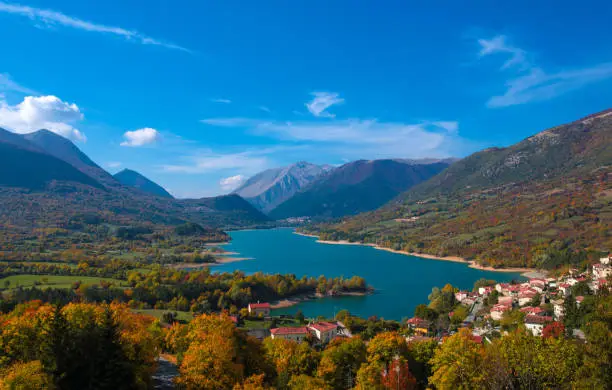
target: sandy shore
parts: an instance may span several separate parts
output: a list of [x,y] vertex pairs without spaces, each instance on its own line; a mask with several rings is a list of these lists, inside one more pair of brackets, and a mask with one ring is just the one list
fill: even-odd
[[[480,270],[496,272],[507,272],[524,274],[536,271],[537,269],[516,267],[502,268],[486,267],[478,264],[474,261],[470,261],[457,256],[448,256],[444,257],[426,254],[403,251],[379,246],[374,244],[357,242],[351,242],[344,240],[335,241],[317,240],[317,243],[336,245],[354,245],[369,246],[376,249],[399,254],[424,258],[433,260],[457,262],[466,264],[471,268]],[[318,237],[315,235],[311,235],[297,232],[294,234],[311,237]]]
[[246,257],[222,257],[216,259],[216,262],[210,263],[182,263],[169,265],[170,268],[181,269],[198,269],[229,263],[248,260],[252,260],[252,258]]
[[275,302],[270,305],[271,309],[278,309],[291,307],[300,303],[303,302],[310,300],[311,299],[306,298],[302,298],[300,299],[296,298],[292,298],[290,299],[285,299]]

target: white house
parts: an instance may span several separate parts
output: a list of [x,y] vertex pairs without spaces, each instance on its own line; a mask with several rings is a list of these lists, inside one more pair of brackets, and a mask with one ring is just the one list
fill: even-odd
[[483,296],[487,296],[492,293],[492,292],[494,288],[491,286],[488,286],[484,287],[479,287],[478,292],[479,295]]
[[532,299],[538,295],[538,292],[534,289],[528,288],[530,289],[524,289],[519,292],[518,301],[519,306],[523,306],[531,302]]
[[497,304],[491,309],[490,314],[492,319],[497,321],[501,320],[502,317],[505,312],[511,310],[511,306],[506,305],[502,304]]
[[560,283],[558,289],[564,296],[566,296],[570,293],[571,289],[571,285],[567,283]]
[[459,291],[455,293],[455,299],[460,302],[464,300],[464,299],[468,297],[468,292],[466,291]]
[[554,311],[554,318],[557,320],[561,319],[564,315],[564,299],[560,299],[555,301],[550,301],[553,305]]
[[531,315],[527,315],[525,319],[525,325],[527,329],[531,331],[534,336],[541,336],[545,325],[553,321],[552,317],[548,316]]
[[611,257],[609,256],[605,257],[600,258],[600,263],[606,265],[610,265],[610,261]]
[[606,279],[612,272],[612,268],[610,265],[601,263],[600,264],[596,264],[592,266],[593,271],[593,275],[594,279]]
[[338,325],[334,323],[326,322],[319,322],[308,325],[308,328],[319,341],[324,344],[328,343],[336,337],[338,333]]

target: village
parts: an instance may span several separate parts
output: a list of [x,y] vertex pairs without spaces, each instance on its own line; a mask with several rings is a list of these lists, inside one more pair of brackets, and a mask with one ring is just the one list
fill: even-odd
[[[407,342],[429,340],[442,341],[444,337],[456,333],[459,328],[469,328],[475,340],[480,343],[491,342],[492,338],[500,336],[504,332],[503,325],[505,319],[520,319],[525,328],[535,336],[542,336],[546,327],[556,323],[562,323],[568,306],[579,309],[588,294],[595,294],[609,283],[608,279],[612,273],[612,268],[609,256],[601,258],[599,262],[583,272],[573,269],[556,278],[537,276],[520,283],[493,283],[475,288],[473,291],[461,290],[454,291],[455,308],[464,308],[467,314],[453,325],[447,321],[434,321],[415,316],[402,322],[399,326]],[[307,341],[313,345],[323,346],[337,338],[349,338],[353,336],[349,327],[337,319],[299,323],[293,323],[289,326],[273,326],[269,329],[249,328],[249,333],[258,338],[284,339],[300,342]],[[258,303],[249,304],[248,309],[249,317],[261,320],[272,320],[270,303]],[[578,329],[571,329],[572,336],[578,339],[584,339],[584,333]],[[456,312],[450,311],[447,318],[452,318]],[[237,317],[232,317],[237,324]],[[512,317],[512,313],[519,314]]]
[[[586,293],[595,294],[609,283],[608,279],[612,272],[612,268],[610,264],[610,256],[601,258],[599,263],[593,265],[590,270],[581,273],[575,269],[570,269],[569,272],[557,278],[547,278],[533,277],[520,284],[502,283],[480,287],[472,291],[456,291],[455,296],[456,301],[462,305],[469,308],[469,315],[465,318],[460,327],[471,327],[474,338],[479,342],[488,341],[487,335],[501,331],[499,323],[513,311],[517,310],[523,314],[517,317],[522,318],[524,326],[535,336],[542,336],[545,327],[555,322],[559,323],[563,321],[567,305],[579,308],[585,299],[584,295],[572,295],[573,288],[578,285],[583,286],[582,291],[587,289]],[[407,321],[408,325],[414,332],[414,336],[408,336],[409,340],[422,339],[432,335],[432,323],[422,318],[414,317]],[[572,329],[572,335],[580,339],[584,339],[584,333],[578,329]],[[567,302],[570,298],[574,302]]]

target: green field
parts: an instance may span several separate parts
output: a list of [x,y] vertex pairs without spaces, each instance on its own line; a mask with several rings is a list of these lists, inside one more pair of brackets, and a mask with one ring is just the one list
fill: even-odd
[[[242,327],[248,329],[268,329],[272,326],[272,321],[256,320],[245,320]],[[294,319],[280,319],[280,318],[276,320],[276,326],[281,327],[279,326],[286,327],[294,327],[305,326]]]
[[181,311],[168,310],[146,309],[136,309],[132,310],[137,313],[149,315],[161,320],[162,315],[167,312],[177,312],[177,319],[180,321],[185,321],[187,322],[193,319],[193,313],[189,312]]
[[116,286],[126,286],[127,282],[116,279],[96,277],[78,276],[46,275],[37,275],[26,274],[22,275],[15,275],[0,279],[0,288],[6,288],[6,281],[10,282],[9,288],[26,287],[30,287],[36,285],[41,288],[47,287],[60,288],[70,288],[74,282],[80,281],[84,284],[98,284],[102,281],[112,283]]

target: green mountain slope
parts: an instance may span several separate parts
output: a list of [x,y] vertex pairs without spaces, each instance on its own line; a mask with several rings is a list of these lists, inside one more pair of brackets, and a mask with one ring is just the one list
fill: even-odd
[[454,164],[428,181],[414,187],[394,201],[375,211],[344,220],[341,224],[315,226],[309,230],[327,239],[362,241],[400,250],[444,256],[453,255],[475,260],[481,264],[498,267],[521,266],[553,268],[567,261],[572,253],[586,253],[590,251],[606,251],[612,248],[612,172],[612,109],[568,124],[547,130],[507,148],[488,149],[474,154]]
[[317,180],[281,204],[269,213],[272,218],[279,219],[304,216],[317,217],[339,217],[371,210],[379,207],[410,187],[427,179],[449,166],[449,161],[439,161],[423,163],[400,160],[360,160],[343,165],[323,175]]
[[164,188],[137,172],[129,169],[125,169],[112,176],[117,180],[123,185],[133,187],[138,189],[146,193],[166,198],[173,198],[171,194],[167,192]]
[[75,145],[69,140],[59,135],[48,130],[43,129],[35,132],[23,135],[23,138],[29,141],[47,153],[68,163],[93,178],[97,181],[107,186],[118,186],[118,184],[111,175],[95,163]]
[[3,168],[0,171],[0,186],[14,187],[18,187],[31,190],[38,190],[46,188],[49,184],[55,181],[71,182],[78,183],[98,188],[103,188],[100,184],[90,177],[84,174],[67,163],[61,160],[49,155],[21,148],[11,144],[0,142],[0,164]]

